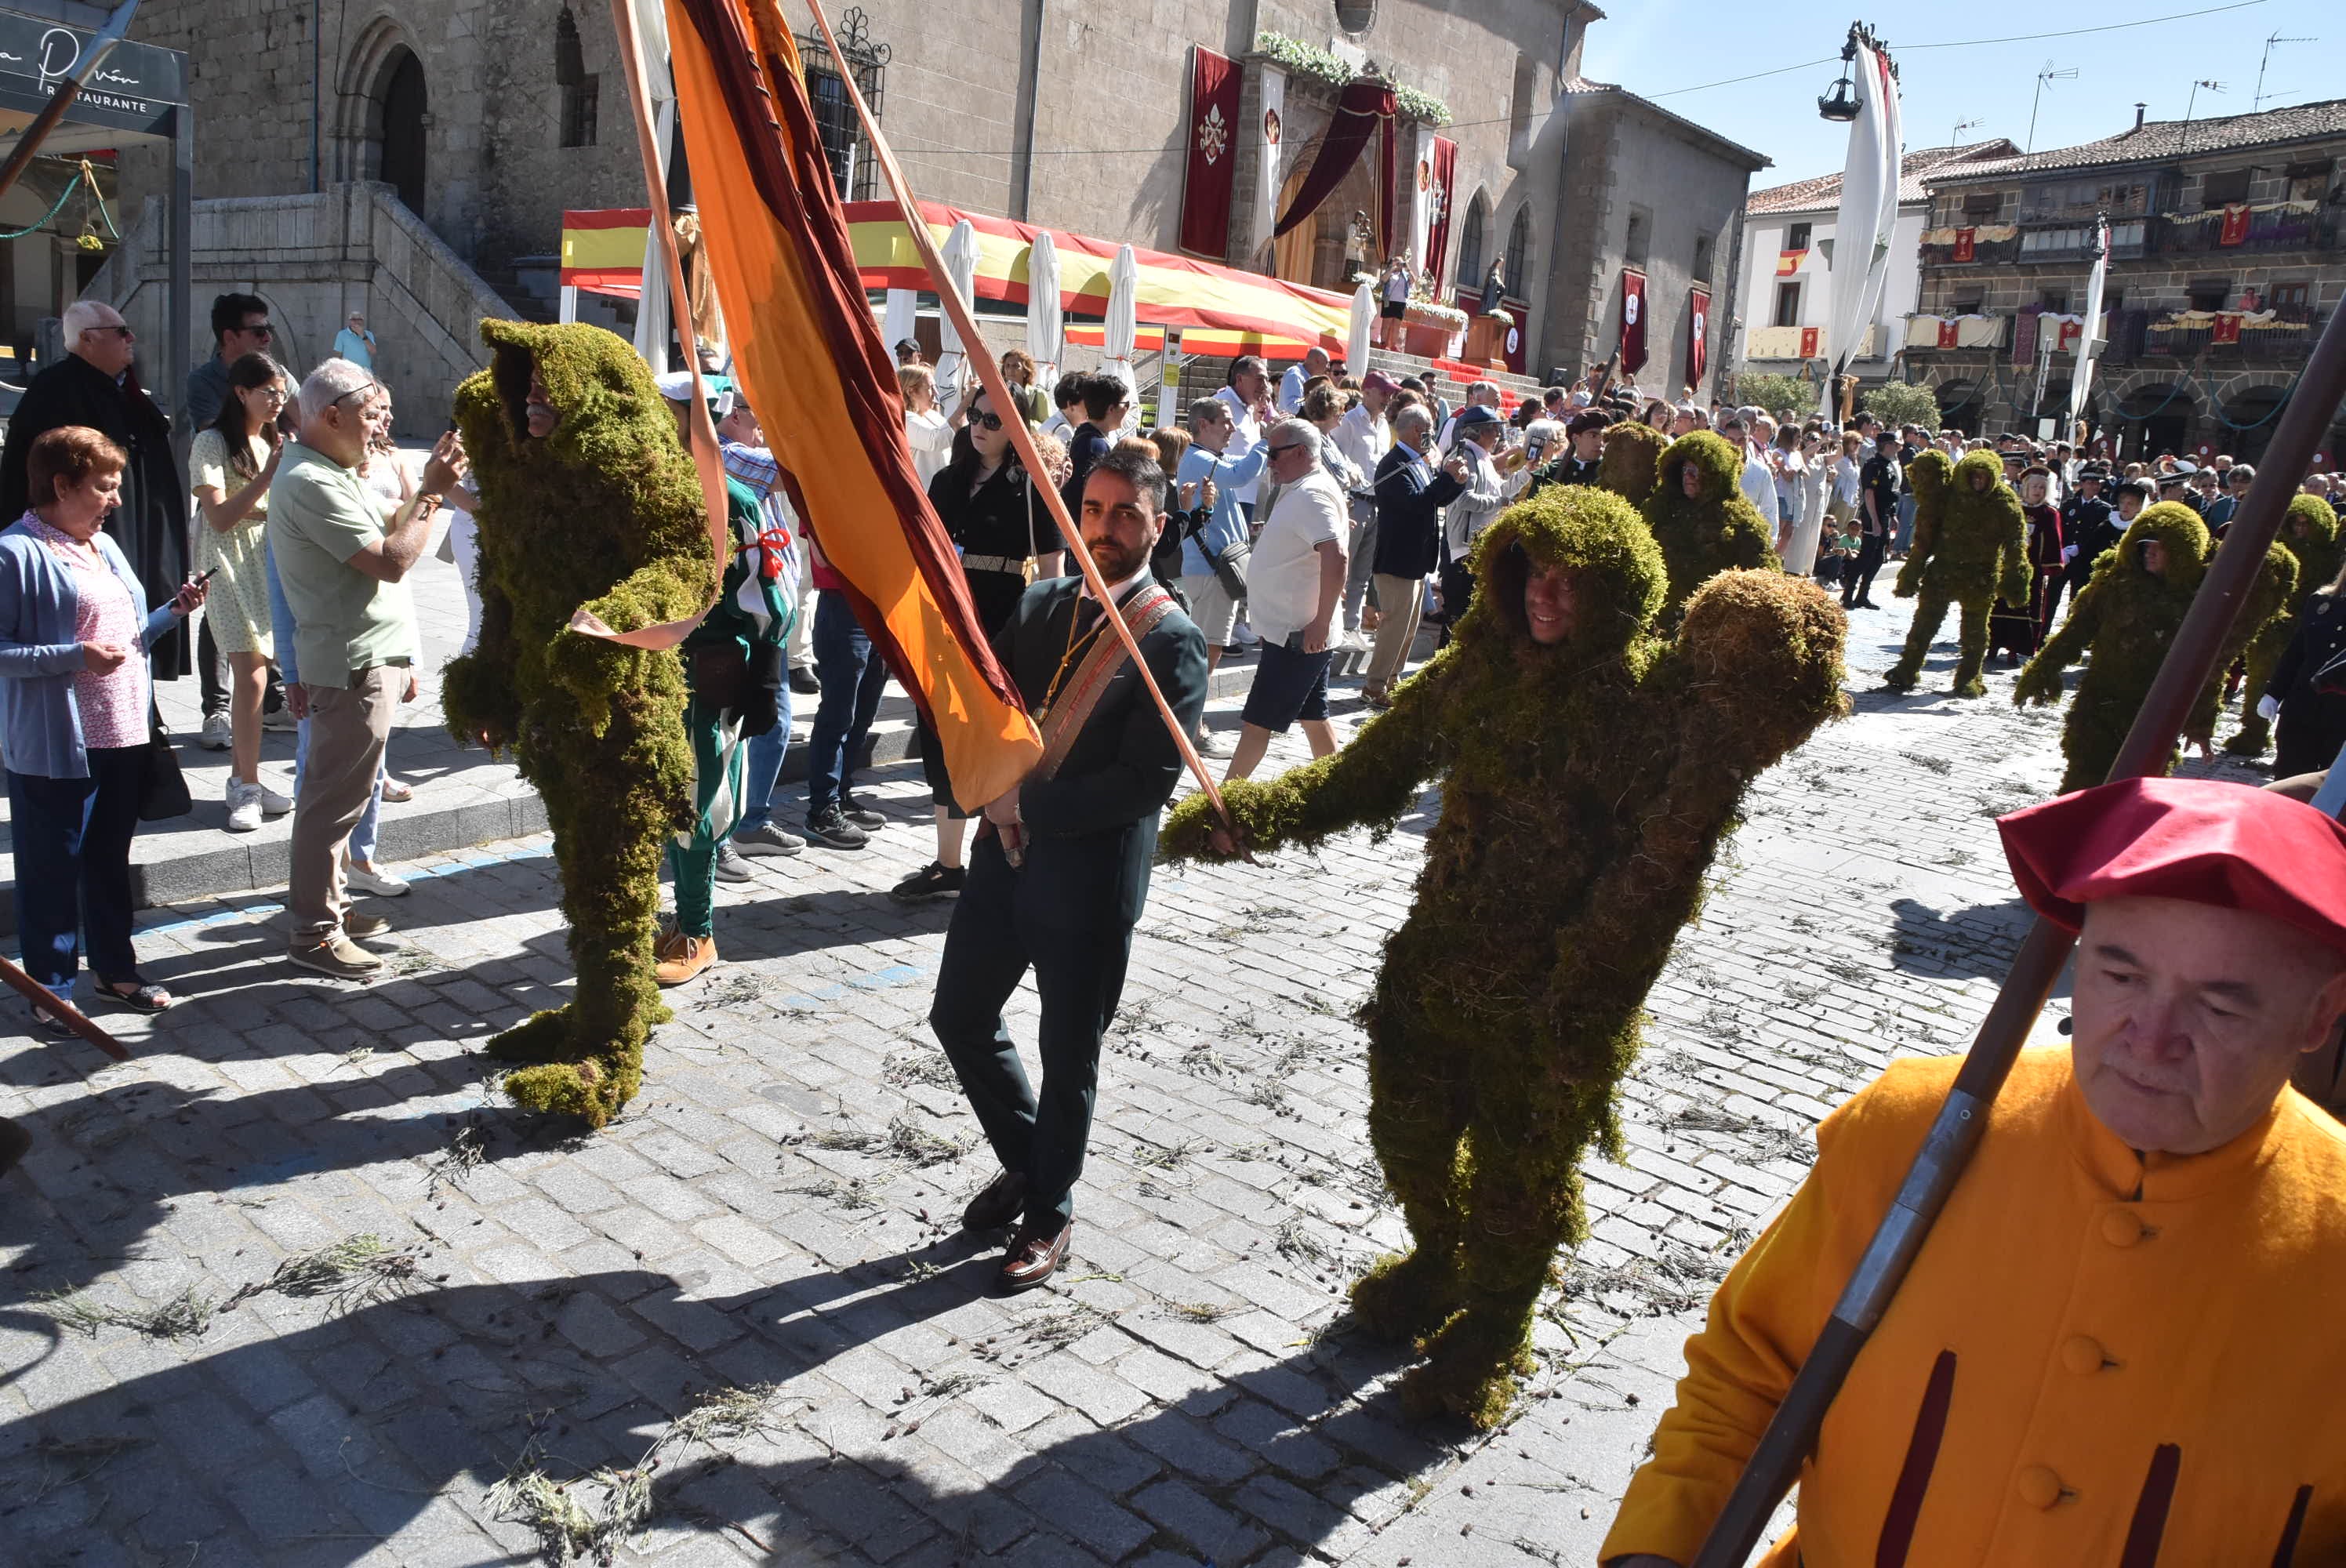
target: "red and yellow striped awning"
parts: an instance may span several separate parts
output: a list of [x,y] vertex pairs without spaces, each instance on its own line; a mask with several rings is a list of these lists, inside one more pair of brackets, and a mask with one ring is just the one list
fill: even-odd
[[631,299],[638,297],[651,213],[648,208],[564,211],[560,251],[560,284],[590,291]]
[[[1352,301],[1348,296],[1177,255],[1136,248],[1138,279],[1135,311],[1139,324],[1182,330],[1185,352],[1220,352],[1219,348],[1198,348],[1192,334],[1206,331],[1320,346],[1341,357],[1348,341]],[[1028,299],[1027,262],[1036,228],[923,201],[919,211],[940,243],[964,218],[970,221],[980,245],[974,296],[1024,307]],[[893,202],[871,201],[844,204],[856,267],[865,289],[927,290],[931,283]],[[1063,310],[1096,318],[1105,315],[1118,243],[1052,229],[1058,261]]]

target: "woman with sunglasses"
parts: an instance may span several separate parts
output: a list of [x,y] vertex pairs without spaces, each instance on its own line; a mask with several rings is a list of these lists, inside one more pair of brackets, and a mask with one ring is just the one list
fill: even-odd
[[[1062,575],[1064,542],[1046,504],[1035,494],[1036,484],[1052,483],[1048,473],[1031,480],[1012,445],[1005,417],[982,387],[963,402],[952,461],[929,483],[929,499],[956,545],[982,630],[990,637],[1010,620],[1029,581]],[[933,796],[938,859],[892,890],[900,900],[920,901],[958,894],[964,881],[963,842],[966,818],[957,809],[936,737],[924,721],[920,728],[923,773]],[[1047,459],[1058,443],[1038,434],[1035,438]]]

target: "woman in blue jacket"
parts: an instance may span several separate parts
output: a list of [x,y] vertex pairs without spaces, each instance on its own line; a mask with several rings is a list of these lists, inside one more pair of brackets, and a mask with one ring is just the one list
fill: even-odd
[[[99,993],[138,1012],[159,1013],[174,999],[138,975],[131,942],[132,901],[128,859],[142,799],[152,697],[146,651],[204,601],[203,585],[190,581],[169,603],[149,613],[138,576],[115,541],[99,530],[117,505],[127,454],[106,436],[87,427],[66,426],[45,433],[32,445],[28,461],[29,511],[0,534],[0,751],[6,767],[22,962],[34,979],[70,1000],[84,931]],[[51,1033],[66,1033],[62,1021],[36,1007],[35,1023]]]

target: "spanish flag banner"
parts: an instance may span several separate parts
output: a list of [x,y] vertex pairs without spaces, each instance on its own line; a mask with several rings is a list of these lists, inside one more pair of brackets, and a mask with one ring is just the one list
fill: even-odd
[[790,36],[773,0],[667,0],[671,67],[706,247],[735,357],[734,373],[787,473],[796,504],[871,635],[940,737],[957,800],[969,810],[998,798],[1027,774],[1041,752],[1038,734],[1008,676],[993,657],[946,534],[913,468],[892,362],[865,298]]
[[1806,249],[1780,249],[1775,275],[1780,278],[1793,276],[1798,273],[1808,252]]
[[638,297],[650,216],[648,209],[565,210],[561,236],[559,284],[630,299]]

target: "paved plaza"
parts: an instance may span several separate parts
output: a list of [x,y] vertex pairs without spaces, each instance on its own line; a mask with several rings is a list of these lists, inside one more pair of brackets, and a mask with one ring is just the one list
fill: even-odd
[[[932,852],[917,765],[883,769],[870,791],[892,820],[869,850],[760,861],[755,882],[719,886],[719,969],[684,993],[648,1048],[645,1092],[607,1132],[586,1136],[503,1105],[480,1043],[565,992],[569,975],[547,840],[529,837],[408,862],[391,977],[363,989],[302,975],[283,962],[278,897],[266,891],[148,911],[138,943],[145,970],[189,1000],[156,1022],[106,1014],[136,1053],[128,1065],[26,1032],[14,1009],[0,1044],[0,1103],[40,1140],[0,1196],[0,1562],[10,1568],[614,1563],[1068,1566],[1588,1564],[1670,1389],[1711,1286],[1804,1174],[1813,1124],[1895,1055],[1962,1050],[2025,925],[1990,819],[2048,794],[2059,773],[2056,711],[2015,712],[2000,667],[1986,702],[1946,697],[1949,645],[1912,698],[1872,692],[1905,630],[1902,601],[1852,623],[1855,711],[1763,779],[1663,981],[1625,1110],[1626,1162],[1586,1165],[1594,1237],[1558,1267],[1519,1416],[1495,1434],[1403,1420],[1391,1386],[1407,1358],[1352,1330],[1343,1285],[1404,1235],[1367,1146],[1360,1003],[1407,903],[1433,797],[1391,837],[1156,880],[1107,1057],[1070,1267],[1046,1289],[1006,1302],[984,1295],[999,1247],[955,1235],[959,1207],[994,1170],[924,1020],[950,906],[901,907],[884,891]],[[1339,730],[1364,712],[1348,684]],[[1302,759],[1290,737],[1265,771]]]

